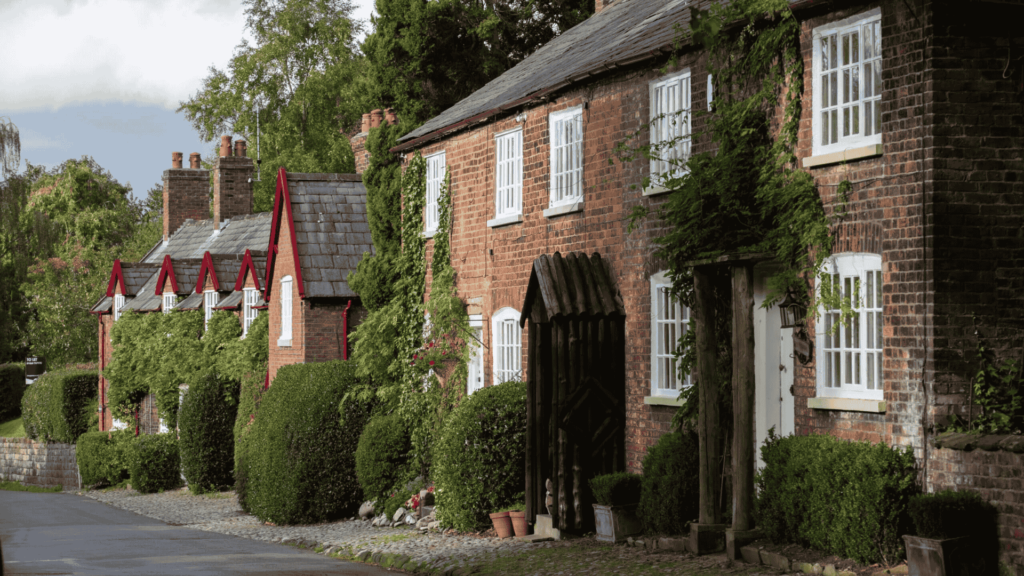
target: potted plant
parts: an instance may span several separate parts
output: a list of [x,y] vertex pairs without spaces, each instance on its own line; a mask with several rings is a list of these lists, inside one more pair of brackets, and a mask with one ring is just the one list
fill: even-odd
[[525,516],[525,504],[521,502],[500,511],[499,512],[507,512],[516,537],[521,537],[529,535],[529,525]]
[[505,510],[506,511],[500,511],[489,515],[498,537],[502,539],[511,537],[513,534],[513,528],[510,516],[509,511]]
[[909,512],[916,534],[903,536],[906,545],[909,576],[956,576],[962,574],[984,574],[989,560],[984,544],[994,530],[994,510],[976,492],[947,490],[939,493],[913,496],[909,503]]
[[589,481],[596,503],[594,504],[597,540],[615,543],[623,541],[628,536],[640,533],[642,529],[636,513],[640,497],[641,487],[641,477],[636,474],[622,472],[596,476]]

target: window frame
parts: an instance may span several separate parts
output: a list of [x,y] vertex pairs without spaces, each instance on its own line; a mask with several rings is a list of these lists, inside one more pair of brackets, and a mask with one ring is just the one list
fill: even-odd
[[[851,17],[817,27],[812,34],[812,156],[828,154],[882,143],[881,104],[884,87],[881,83],[882,56],[881,9],[875,8]],[[837,49],[836,83],[839,83],[840,74],[845,70],[858,69],[858,98],[847,103],[842,102],[843,95],[840,86],[836,86],[836,104],[829,103],[825,108],[836,113],[836,121],[844,125],[843,108],[862,110],[865,103],[878,104],[872,106],[872,121],[878,118],[878,129],[871,135],[864,135],[867,120],[864,114],[858,114],[861,129],[859,134],[843,136],[840,129],[836,130],[836,143],[822,144],[823,128],[822,114],[823,110],[822,96],[826,95],[822,80],[823,68],[821,44],[823,37],[834,36],[841,45]],[[862,37],[866,25],[877,23],[878,53],[870,56],[870,61],[865,63],[866,43],[860,37],[858,62],[844,65],[842,61],[841,40],[843,34],[859,29]],[[863,80],[866,65],[872,66],[872,96],[863,97],[866,85]],[[876,28],[872,26],[872,33],[876,33]]]
[[[651,326],[650,353],[651,369],[650,396],[656,397],[676,399],[681,391],[692,386],[692,375],[687,375],[680,382],[677,372],[676,360],[674,356],[675,348],[667,355],[659,349],[662,342],[660,327],[668,323],[669,319],[663,319],[659,316],[661,310],[659,296],[664,292],[671,300],[671,293],[672,283],[668,276],[668,270],[663,270],[650,276],[651,298]],[[675,308],[676,316],[673,322],[673,326],[678,336],[675,340],[677,349],[679,341],[688,329],[691,316],[689,308],[681,303],[676,299],[672,299]],[[662,378],[662,361],[667,361],[677,384],[676,388],[661,388]]]
[[242,339],[246,337],[249,329],[258,315],[259,310],[255,309],[255,305],[258,300],[258,291],[254,288],[243,288],[243,302],[242,306],[243,312],[243,330]]
[[291,345],[293,334],[293,299],[292,290],[293,280],[292,276],[289,275],[282,277],[279,283],[280,289],[280,303],[281,307],[280,324],[280,336],[278,340],[278,346],[286,347]]
[[[691,70],[687,68],[678,72],[655,79],[649,83],[650,109],[650,144],[652,157],[650,161],[650,187],[663,187],[665,179],[682,176],[688,172],[684,165],[692,153],[692,115],[693,105],[692,96],[693,92]],[[679,91],[681,96],[680,109],[665,113],[660,112],[660,101],[658,89],[674,84],[682,84]],[[657,149],[660,144],[669,140],[662,133],[672,115],[677,115],[681,120],[678,127],[674,127],[675,134],[672,139],[679,138],[675,146],[666,150],[672,152],[672,158],[666,158],[665,152]]]
[[119,293],[115,293],[113,297],[112,309],[115,323],[122,316],[121,309],[126,303],[125,295]]
[[[517,216],[522,215],[523,161],[523,127],[519,126],[494,135],[495,147],[495,219]],[[507,143],[512,143],[513,155],[510,159],[502,157],[503,146]],[[502,186],[503,178],[503,168],[507,168],[506,173],[505,186]],[[506,198],[511,195],[511,202]],[[510,178],[512,183],[508,184]]]
[[[823,273],[838,274],[845,288],[845,278],[859,278],[861,301],[852,303],[857,314],[850,327],[840,327],[836,335],[826,339],[826,334],[838,311],[819,309],[818,326],[815,330],[815,346],[818,357],[816,364],[816,397],[876,400],[883,400],[885,388],[884,371],[885,344],[884,333],[885,320],[884,307],[884,281],[882,277],[882,258],[879,254],[847,252],[832,256],[823,266]],[[845,354],[853,355],[847,362],[851,365],[856,361],[856,368],[864,377],[862,382],[846,384]],[[830,386],[828,376],[835,364],[834,357],[839,359],[839,386]],[[873,295],[875,302],[871,308],[859,305]],[[847,338],[853,340],[855,336],[858,347],[847,346]],[[872,376],[875,380],[873,390],[866,386]],[[873,275],[872,285],[868,283],[867,274]],[[820,281],[815,289],[820,296]]]
[[[583,126],[582,115],[583,107],[581,105],[550,113],[548,117],[549,157],[550,168],[549,175],[549,208],[554,208],[582,203],[583,199],[584,157],[584,144],[585,132]],[[577,137],[574,142],[556,147],[555,141],[556,131],[556,126],[568,119],[578,119]],[[561,150],[573,145],[578,146],[575,157],[579,164],[556,174],[557,156]],[[572,194],[558,198],[558,179],[568,172],[570,180],[573,172],[578,172],[578,178]]]
[[[472,332],[480,342],[472,341],[468,343],[470,347],[470,359],[468,364],[467,385],[467,396],[485,387],[483,353],[484,355],[483,336],[483,326],[482,315],[476,314],[474,315],[469,315],[469,326]],[[474,380],[479,381],[479,387],[473,384]]]
[[[442,150],[423,157],[426,162],[426,172],[424,218],[424,236],[431,237],[436,231],[439,224],[439,199],[446,171],[446,152]],[[441,173],[432,175],[431,170]],[[440,158],[440,165],[436,164]]]
[[219,300],[219,294],[216,289],[204,291],[203,295],[204,321],[204,331],[208,330],[209,321],[212,317],[215,308]]
[[[522,329],[519,325],[520,312],[510,307],[503,307],[491,316],[492,366],[492,381],[495,386],[506,381],[522,380]],[[505,342],[503,336],[509,333],[516,335],[515,342],[510,344]],[[504,368],[504,359],[512,359],[513,368]],[[502,329],[510,327],[510,320],[515,326],[510,332]],[[502,357],[510,347],[515,351],[508,352],[508,358]],[[502,377],[506,375],[510,376],[508,378]]]
[[177,295],[173,292],[162,292],[162,312],[166,314],[170,313],[177,304]]

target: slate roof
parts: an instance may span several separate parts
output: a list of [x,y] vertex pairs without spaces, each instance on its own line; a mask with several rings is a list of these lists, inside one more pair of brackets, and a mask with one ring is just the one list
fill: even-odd
[[269,243],[272,212],[263,213],[238,216],[227,221],[218,232],[213,231],[213,219],[199,220],[187,220],[170,238],[165,245],[162,240],[144,257],[144,262],[160,263],[168,253],[174,260],[189,258],[202,258],[203,254],[208,251],[212,254],[243,254],[246,249],[265,251]]
[[234,290],[235,283],[241,268],[244,256],[244,248],[241,253],[235,254],[211,254],[214,272],[218,280],[219,292],[230,292]]
[[191,259],[172,260],[172,264],[178,288],[177,295],[185,295],[194,291],[198,278],[198,274],[201,267],[201,258],[189,258]]
[[[358,295],[348,286],[346,279],[349,273],[355,269],[364,252],[373,252],[366,210],[366,190],[362,182],[350,175],[288,173],[288,185],[305,297],[354,297]],[[289,242],[289,238],[282,234],[277,242]]]
[[160,268],[159,264],[147,263],[121,263],[122,274],[124,279],[126,296],[134,296],[138,294],[140,289]]
[[156,272],[151,273],[134,298],[127,300],[125,305],[122,307],[122,311],[132,310],[145,311],[159,310],[162,306],[162,297],[155,294],[156,285],[159,275],[159,268]]
[[[593,75],[644,60],[668,51],[677,35],[675,25],[688,29],[690,17],[688,0],[669,0],[665,2],[646,0],[620,0],[549,42],[511,69],[447,110],[401,138],[396,150],[411,148],[418,143],[412,141],[468,120],[484,121],[492,115],[515,107]],[[443,132],[432,136],[441,138]]]
[[194,310],[202,308],[204,301],[204,297],[202,293],[198,293],[192,292],[189,296],[177,304],[174,309],[177,310]]
[[104,296],[90,309],[90,313],[104,313],[110,311],[112,306],[113,298]]
[[238,309],[242,301],[244,295],[242,291],[234,291],[215,306],[215,309]]

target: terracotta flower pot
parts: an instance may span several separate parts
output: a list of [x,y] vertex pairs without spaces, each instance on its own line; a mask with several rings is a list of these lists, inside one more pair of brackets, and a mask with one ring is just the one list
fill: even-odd
[[509,514],[511,522],[515,532],[515,536],[520,537],[529,535],[529,526],[525,516],[525,511],[511,511]]
[[498,537],[504,539],[512,536],[513,533],[512,522],[509,516],[509,512],[503,512],[501,513],[489,514]]

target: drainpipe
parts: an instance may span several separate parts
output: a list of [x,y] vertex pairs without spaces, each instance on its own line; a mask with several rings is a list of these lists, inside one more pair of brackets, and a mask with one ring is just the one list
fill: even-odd
[[343,312],[343,340],[342,344],[343,360],[349,360],[348,334],[348,314],[353,300],[350,299],[347,304]]
[[[100,348],[99,359],[100,373],[105,368],[104,355],[106,337],[102,320],[102,314],[97,314],[99,334],[100,334]],[[105,393],[102,376],[99,382],[99,420],[98,431],[104,431],[105,411]]]

